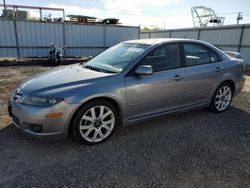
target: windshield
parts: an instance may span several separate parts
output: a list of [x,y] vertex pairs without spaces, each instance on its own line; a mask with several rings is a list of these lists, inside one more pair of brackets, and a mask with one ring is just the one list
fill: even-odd
[[124,43],[120,43],[120,44],[114,46],[108,49],[97,56],[84,65],[84,67],[93,70],[97,71],[113,73],[117,73],[121,71],[136,58],[141,54],[147,49],[150,47],[149,45],[141,44]]

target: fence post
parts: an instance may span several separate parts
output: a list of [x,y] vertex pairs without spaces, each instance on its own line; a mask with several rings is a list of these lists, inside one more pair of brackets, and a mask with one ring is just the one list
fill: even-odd
[[17,28],[16,20],[14,18],[13,22],[14,26],[14,30],[16,41],[16,47],[17,51],[18,61],[20,61],[20,53],[19,42]]
[[245,27],[244,23],[241,28],[240,40],[239,41],[238,47],[238,51],[239,53],[242,45],[242,40],[244,32],[244,25]]
[[200,31],[201,31],[199,27],[198,30],[198,34],[197,39],[200,40]]
[[103,28],[104,26],[103,37],[103,44],[104,50],[107,48],[106,43],[106,25],[104,23]]
[[[66,41],[66,35],[65,26],[65,22],[63,22],[63,48],[66,44],[67,46]],[[64,48],[64,56],[67,57],[66,55],[66,51]]]
[[138,39],[140,39],[140,30],[141,32],[140,27],[139,25],[138,30],[139,30],[138,33]]
[[149,30],[149,38],[151,38],[151,32]]
[[173,37],[172,36],[172,30],[169,30],[169,38]]

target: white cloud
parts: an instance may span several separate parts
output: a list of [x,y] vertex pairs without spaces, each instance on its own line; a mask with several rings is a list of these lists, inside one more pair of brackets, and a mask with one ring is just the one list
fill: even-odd
[[126,9],[126,7],[136,7],[140,8],[142,6],[150,6],[159,7],[167,5],[173,3],[177,3],[180,1],[178,0],[125,0],[127,1],[121,0],[102,0],[105,6],[105,8],[112,8]]
[[145,6],[152,7],[160,7],[173,3],[177,3],[180,1],[178,0],[125,0],[102,0],[104,4],[104,8],[106,9],[110,9],[118,11],[129,11],[137,14],[139,13],[140,15],[143,11],[142,12],[142,7],[147,7]]
[[192,19],[190,15],[183,14],[179,14],[177,15],[167,15],[163,17],[155,17],[140,15],[142,16],[125,16],[121,17],[120,22],[126,24],[141,25],[142,28],[146,26],[149,27],[153,27],[157,26],[163,29],[165,24],[165,29],[174,28],[183,28],[192,27]]
[[31,17],[35,17],[39,18],[40,16],[39,12],[37,11],[29,10],[30,15]]
[[103,0],[106,9],[103,10],[99,8],[83,8],[76,6],[72,5],[68,5],[50,4],[46,7],[55,7],[64,8],[66,15],[71,14],[77,14],[97,17],[102,18],[114,17],[119,18],[121,23],[125,25],[134,25],[138,26],[141,25],[141,27],[148,26],[148,27],[153,26],[157,26],[163,29],[165,21],[165,28],[169,28],[192,27],[192,20],[191,15],[179,14],[171,14],[173,15],[168,14],[160,16],[160,14],[156,12],[155,14],[151,14],[143,13],[142,7],[146,5],[151,6],[149,5],[156,6],[161,6],[166,5],[172,3],[177,3],[180,1],[178,0],[131,0],[124,1],[120,0]]
[[174,26],[183,27],[188,27],[192,26],[192,21],[190,16],[180,15],[180,14],[175,16],[173,15],[168,15],[157,12],[151,12],[145,11],[143,10],[147,7],[153,7],[158,8],[174,3],[179,3],[180,0],[125,0],[127,1],[121,0],[102,0],[104,4],[104,6],[107,11],[110,10],[109,14],[113,13],[114,14],[120,14],[116,17],[119,17],[121,23],[137,25],[141,25],[142,27],[147,26],[157,26],[163,29],[164,25],[164,21],[165,23],[165,28],[173,28]]

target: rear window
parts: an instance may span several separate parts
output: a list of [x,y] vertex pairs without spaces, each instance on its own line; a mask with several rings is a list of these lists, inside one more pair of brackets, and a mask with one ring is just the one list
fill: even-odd
[[207,48],[204,46],[197,44],[184,44],[184,49],[186,61],[186,65],[189,66],[199,65],[208,63],[210,62],[210,58],[208,48]]

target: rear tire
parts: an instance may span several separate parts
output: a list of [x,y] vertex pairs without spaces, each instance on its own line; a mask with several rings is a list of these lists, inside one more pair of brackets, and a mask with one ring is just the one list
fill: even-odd
[[102,143],[112,136],[117,126],[118,122],[118,114],[117,110],[114,105],[106,101],[102,100],[95,100],[97,101],[90,102],[83,106],[81,108],[78,112],[73,122],[73,133],[75,138],[80,142],[91,145]]
[[231,84],[227,83],[222,83],[216,90],[213,96],[210,107],[210,110],[214,112],[218,113],[225,112],[223,111],[227,110],[231,103],[233,95],[233,90]]

